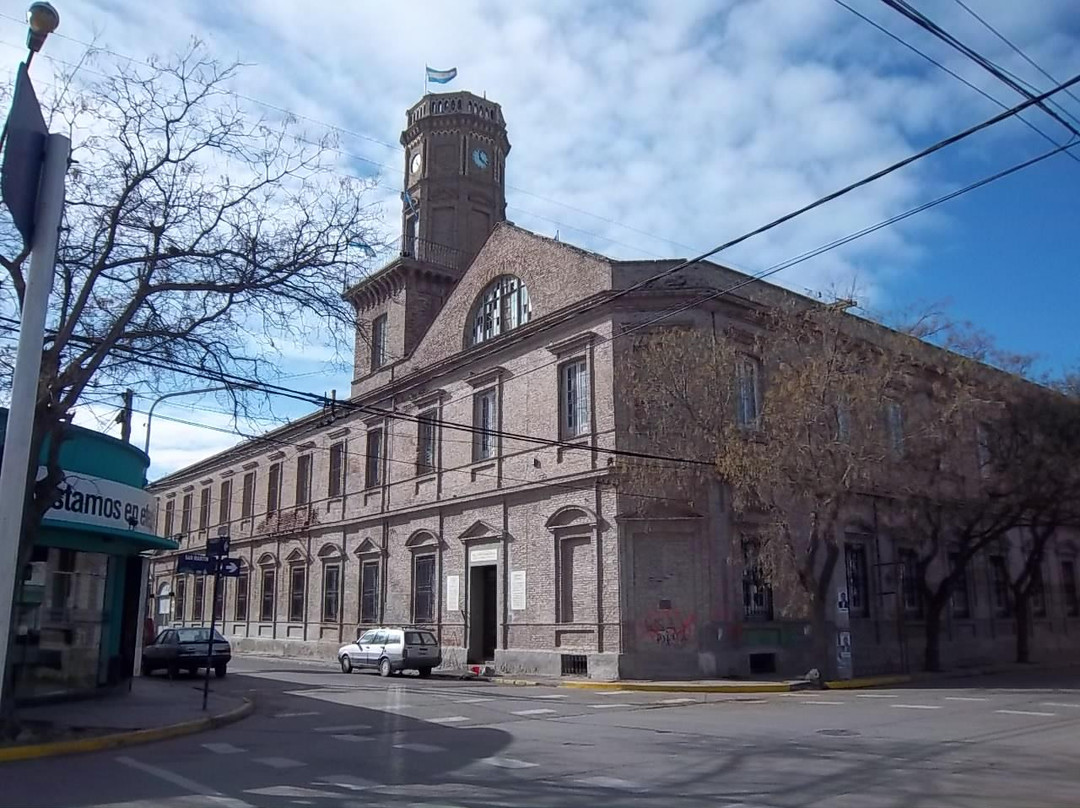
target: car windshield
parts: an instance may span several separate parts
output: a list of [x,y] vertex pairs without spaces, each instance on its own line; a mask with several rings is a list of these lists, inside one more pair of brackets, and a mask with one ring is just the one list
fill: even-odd
[[434,635],[429,632],[419,631],[406,632],[405,639],[406,644],[413,645],[438,645]]
[[[208,641],[209,628],[182,628],[177,630],[180,643],[204,642]],[[225,639],[215,628],[214,633],[214,641],[224,642]]]

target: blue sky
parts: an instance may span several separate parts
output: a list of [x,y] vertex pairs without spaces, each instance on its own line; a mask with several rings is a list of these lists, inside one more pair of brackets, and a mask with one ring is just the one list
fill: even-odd
[[[423,92],[423,64],[460,71],[448,89],[471,89],[503,104],[513,147],[508,163],[508,216],[519,225],[618,257],[683,256],[721,242],[1000,111],[998,106],[880,33],[832,0],[640,0],[630,3],[548,0],[337,4],[320,15],[291,0],[245,0],[224,5],[207,0],[153,5],[127,0],[58,1],[64,37],[49,40],[44,56],[75,61],[89,40],[137,60],[183,48],[191,36],[202,38],[214,55],[247,63],[234,88],[244,96],[307,116],[312,133],[341,126],[341,172],[377,176],[387,231],[397,229],[402,157],[397,141],[405,111]],[[1031,169],[775,276],[774,281],[801,290],[854,289],[861,304],[881,313],[932,304],[991,333],[1007,350],[1040,354],[1039,370],[1053,373],[1080,364],[1080,346],[1073,307],[1080,291],[1080,254],[1075,225],[1080,209],[1080,163],[1061,154]],[[1050,144],[1014,119],[716,259],[755,272],[1045,151]],[[1060,81],[1080,73],[1080,19],[1073,0],[967,0],[967,4]],[[875,0],[846,0],[862,12],[1009,106],[1020,99],[1009,89]],[[947,30],[1042,91],[1051,84],[953,0],[916,4]],[[154,473],[170,470],[235,442],[230,435],[163,420],[154,424]],[[329,366],[319,351],[298,346],[280,358],[289,385],[317,392],[348,389],[349,373]],[[182,399],[158,410],[164,416],[231,429],[214,397]],[[22,49],[21,6],[12,3],[0,18],[0,39],[13,67]],[[1061,143],[1067,130],[1039,111],[1027,119]],[[35,80],[46,85],[51,67],[46,58],[34,65]],[[1061,104],[1080,119],[1080,101],[1061,96]],[[252,102],[251,112],[272,119],[280,113]],[[302,412],[283,402],[275,411],[287,418]]]

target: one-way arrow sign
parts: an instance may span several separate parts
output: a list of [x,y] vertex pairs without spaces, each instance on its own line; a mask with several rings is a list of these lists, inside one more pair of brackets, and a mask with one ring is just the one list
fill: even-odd
[[235,558],[222,558],[219,562],[218,572],[223,577],[239,577],[241,566],[240,560]]

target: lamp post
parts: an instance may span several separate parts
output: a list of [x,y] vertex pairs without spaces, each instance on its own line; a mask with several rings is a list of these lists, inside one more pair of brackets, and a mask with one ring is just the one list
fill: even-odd
[[235,389],[249,389],[249,385],[217,385],[204,388],[200,388],[192,390],[177,391],[160,395],[151,405],[147,415],[146,431],[144,447],[144,452],[149,455],[152,419],[154,411],[157,405],[163,401],[171,398],[183,396]]
[[25,511],[30,503],[29,489],[36,475],[39,458],[31,456],[47,308],[53,282],[56,250],[63,207],[70,142],[64,135],[48,134],[28,73],[29,61],[59,24],[59,15],[49,3],[35,2],[28,11],[29,32],[28,39],[29,55],[18,71],[12,109],[4,126],[7,141],[2,170],[3,200],[31,253],[25,286],[7,426],[0,469],[0,678],[0,697],[10,698],[3,685],[9,682],[7,667],[14,600]]
[[27,45],[29,51],[26,62],[28,68],[34,54],[40,51],[48,35],[54,32],[59,26],[60,16],[56,9],[48,2],[34,2],[29,7],[27,13],[28,32]]

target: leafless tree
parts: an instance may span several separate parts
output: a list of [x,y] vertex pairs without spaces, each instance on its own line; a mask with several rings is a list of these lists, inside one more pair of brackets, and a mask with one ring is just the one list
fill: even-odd
[[[33,457],[49,445],[48,475],[31,488],[20,546],[20,570],[25,563],[40,522],[64,482],[57,458],[66,423],[88,390],[155,389],[192,383],[186,372],[212,377],[225,372],[256,381],[273,378],[276,342],[328,339],[345,349],[353,341],[355,324],[341,295],[350,242],[376,243],[376,212],[364,197],[371,183],[343,176],[330,138],[306,136],[292,119],[275,122],[254,118],[229,88],[241,67],[217,63],[195,42],[184,52],[168,60],[108,67],[108,75],[84,71],[60,83],[63,90],[51,109],[52,130],[70,133],[73,151],[35,418]],[[13,227],[0,227],[0,261],[8,281],[0,286],[0,302],[10,326],[23,301],[28,254]]]
[[642,338],[631,362],[631,398],[644,412],[641,421],[667,452],[678,446],[710,451],[716,459],[714,473],[728,491],[738,539],[743,543],[745,575],[753,575],[778,593],[777,609],[786,615],[810,618],[819,667],[828,672],[835,665],[828,615],[830,588],[842,551],[845,522],[872,491],[893,450],[883,413],[887,404],[907,383],[904,371],[883,346],[866,339],[873,329],[845,313],[843,306],[824,306],[800,301],[761,308],[716,332],[704,327]]
[[1034,600],[1040,597],[1045,606],[1044,568],[1047,552],[1063,529],[1080,526],[1080,422],[1080,399],[1033,385],[1027,385],[1007,402],[1004,415],[996,425],[993,437],[994,476],[1006,480],[1020,514],[1012,539],[1021,564],[1009,578],[1009,595],[1016,624],[1016,662],[1029,662],[1031,654],[1030,643]]

